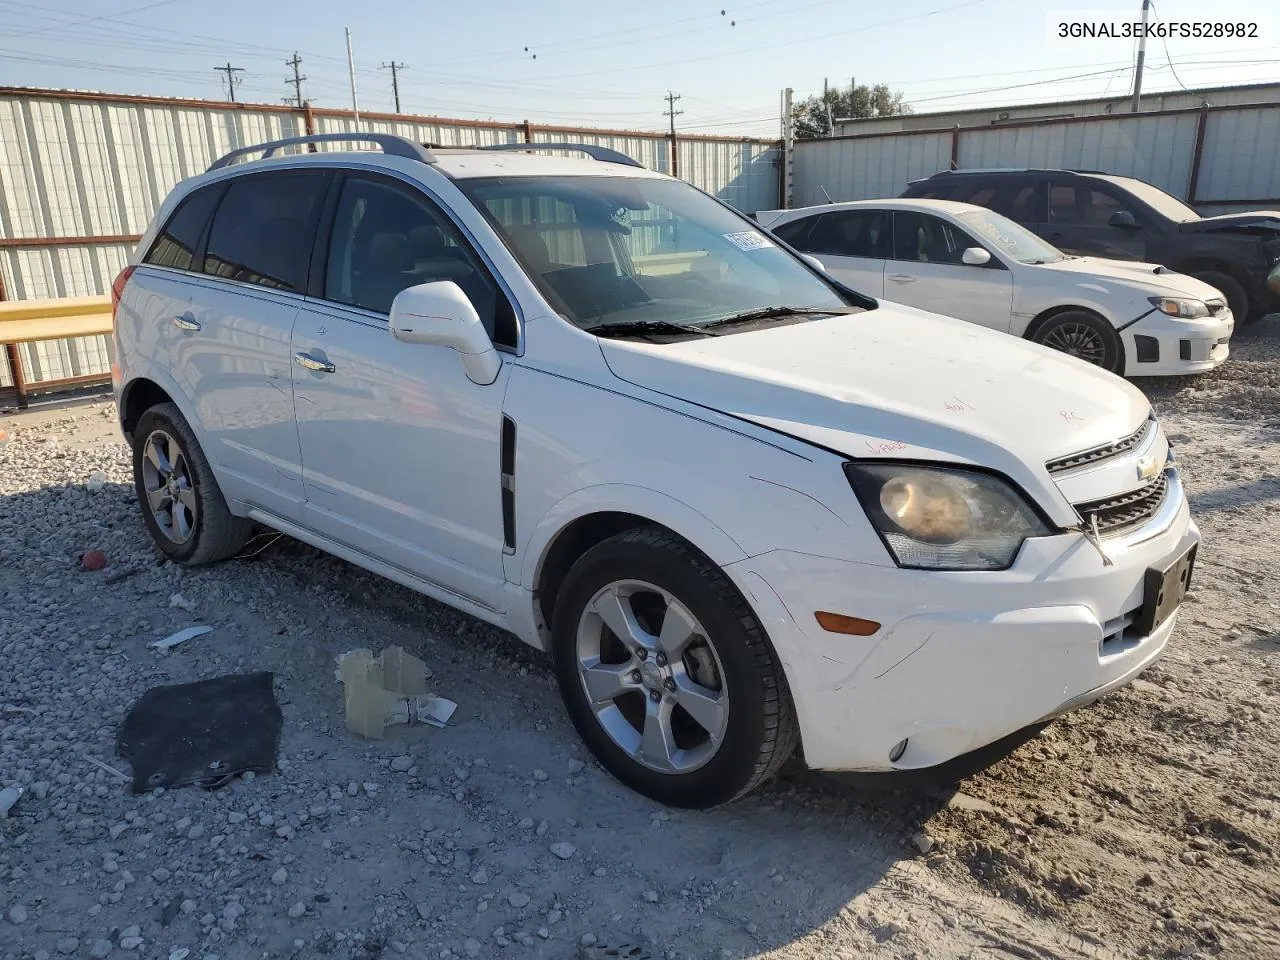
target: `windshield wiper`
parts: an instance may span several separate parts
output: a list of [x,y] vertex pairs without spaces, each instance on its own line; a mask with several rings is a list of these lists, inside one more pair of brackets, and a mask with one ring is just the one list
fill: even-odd
[[701,326],[682,324],[670,321],[656,320],[644,320],[642,321],[630,321],[608,322],[583,327],[584,330],[597,336],[607,336],[641,334],[694,334],[702,336],[719,336]]
[[716,327],[759,320],[777,318],[794,315],[837,315],[849,312],[838,309],[827,309],[796,307],[778,305],[756,309],[735,314],[710,322],[704,326]]

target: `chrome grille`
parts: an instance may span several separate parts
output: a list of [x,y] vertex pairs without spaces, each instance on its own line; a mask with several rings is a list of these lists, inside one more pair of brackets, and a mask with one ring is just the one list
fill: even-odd
[[1148,430],[1154,426],[1154,417],[1151,417],[1130,435],[1119,440],[1047,462],[1046,467],[1050,474],[1063,473],[1090,464],[1116,457],[1138,446],[1146,435]]
[[1140,525],[1146,522],[1158,512],[1168,492],[1168,479],[1163,474],[1147,485],[1124,494],[1099,500],[1076,504],[1075,508],[1084,520],[1086,528],[1092,528],[1094,519],[1100,535],[1116,534]]

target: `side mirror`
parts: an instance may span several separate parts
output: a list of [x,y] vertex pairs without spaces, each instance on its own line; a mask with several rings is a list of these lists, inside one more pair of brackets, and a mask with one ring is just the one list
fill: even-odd
[[1109,220],[1109,226],[1127,229],[1134,229],[1139,226],[1133,214],[1127,210],[1119,210],[1112,214]]
[[473,305],[458,285],[451,281],[436,281],[413,286],[400,291],[392,302],[389,318],[390,332],[401,342],[449,347],[459,354],[468,378],[477,384],[486,385],[495,381],[501,366],[501,361]]
[[802,254],[804,259],[821,272],[826,273],[827,269],[822,261],[816,257],[806,254]]
[[991,255],[989,251],[981,247],[971,247],[965,249],[962,254],[962,263],[966,265],[977,266],[982,266],[988,264],[991,260]]

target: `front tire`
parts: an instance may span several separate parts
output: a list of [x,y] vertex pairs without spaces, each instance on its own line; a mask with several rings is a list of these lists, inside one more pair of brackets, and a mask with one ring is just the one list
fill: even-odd
[[133,462],[135,489],[146,527],[161,552],[170,559],[189,565],[201,565],[227,559],[239,553],[250,536],[253,521],[232,515],[193,431],[175,404],[164,403],[144,411],[134,432]]
[[676,807],[706,808],[737,798],[773,775],[796,748],[798,727],[782,668],[750,607],[719,568],[689,544],[663,528],[648,526],[625,531],[591,548],[573,565],[557,597],[552,629],[553,653],[561,694],[576,729],[600,762],[622,783],[655,800]]
[[1115,374],[1123,374],[1125,363],[1123,342],[1114,327],[1094,314],[1083,310],[1069,310],[1055,315],[1040,323],[1028,334],[1028,338],[1043,345],[1094,364]]

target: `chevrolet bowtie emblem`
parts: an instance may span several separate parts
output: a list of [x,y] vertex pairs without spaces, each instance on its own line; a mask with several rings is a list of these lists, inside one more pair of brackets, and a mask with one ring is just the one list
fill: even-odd
[[1137,461],[1137,471],[1139,479],[1149,479],[1154,477],[1158,474],[1159,470],[1158,464],[1155,457],[1151,456],[1144,456]]

